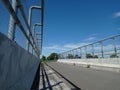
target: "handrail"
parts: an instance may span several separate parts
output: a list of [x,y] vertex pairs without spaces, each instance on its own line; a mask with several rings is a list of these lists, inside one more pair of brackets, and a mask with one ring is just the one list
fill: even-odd
[[16,23],[21,30],[23,34],[24,34],[26,38],[29,42],[34,50],[35,50],[36,54],[38,54],[38,50],[37,52],[36,49],[32,43],[30,39],[25,31],[25,30],[17,16],[12,7],[9,1],[10,0],[2,0],[4,4],[8,10],[11,15],[14,19]]
[[116,38],[114,37],[119,37],[120,35],[119,33],[118,35],[112,36],[98,41],[94,42],[90,44],[84,45],[71,50],[66,51],[61,53],[60,54],[72,51],[78,49],[88,46],[95,44],[100,42],[105,41],[109,39]]
[[27,19],[24,13],[24,10],[22,5],[20,1],[21,0],[17,0],[17,1],[20,5],[19,6],[22,16],[28,29],[31,37],[33,41],[33,45],[34,43],[35,45],[36,50],[37,48],[35,41],[35,40],[30,29],[30,27],[27,21]]
[[[114,49],[111,51],[114,51],[115,56],[118,57],[117,54],[119,54],[117,51],[119,50],[115,47],[117,47],[116,44],[115,39],[118,37],[120,37],[120,34],[118,34],[116,35],[106,38],[103,39],[89,44],[81,46],[82,47],[78,47],[74,49],[70,50],[60,53],[59,52],[59,56],[62,55],[68,54],[75,51],[76,50],[80,50],[84,48],[85,46],[85,50],[88,46],[92,46],[92,50],[93,48],[92,53],[94,57],[94,53],[96,53],[94,50],[94,45],[98,43],[100,43],[100,47],[102,47],[100,49],[102,50],[98,52],[101,53],[103,59],[105,54],[103,53],[107,51],[103,51],[103,44],[102,43],[106,41],[111,39],[112,40],[114,41],[113,44],[112,44]],[[86,50],[85,53],[86,54],[87,54]],[[82,52],[80,51],[79,51],[80,53]]]

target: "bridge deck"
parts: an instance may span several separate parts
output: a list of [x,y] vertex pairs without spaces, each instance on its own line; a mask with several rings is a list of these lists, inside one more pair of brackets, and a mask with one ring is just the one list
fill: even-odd
[[113,72],[100,70],[93,69],[89,68],[85,68],[78,66],[71,65],[59,63],[55,62],[57,63],[49,63],[47,64],[51,66],[65,77],[75,84],[77,86],[80,88],[82,89],[80,90],[120,90],[120,85],[119,87],[120,79],[120,73]]
[[49,67],[44,64],[41,64],[40,67],[40,77],[39,86],[39,90],[71,90],[68,85],[66,85],[63,79],[61,78],[63,77],[61,77],[54,71]]

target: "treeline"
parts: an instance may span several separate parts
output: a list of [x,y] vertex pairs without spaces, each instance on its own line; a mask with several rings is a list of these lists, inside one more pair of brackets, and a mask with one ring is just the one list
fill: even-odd
[[[64,56],[59,58],[64,59],[66,58],[69,59],[81,59],[82,57],[78,55],[68,54],[65,58]],[[86,54],[85,57],[88,58],[99,58],[98,55]],[[113,58],[117,58],[119,57],[115,54],[112,54],[108,57]]]
[[43,55],[42,57],[42,61],[49,61],[54,60],[58,60],[58,54],[56,53],[52,53],[47,57]]

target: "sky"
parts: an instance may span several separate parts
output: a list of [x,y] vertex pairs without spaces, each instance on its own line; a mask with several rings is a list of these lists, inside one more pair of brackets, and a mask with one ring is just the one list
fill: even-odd
[[[42,49],[43,55],[44,55],[48,56],[49,54],[54,52],[59,53],[75,48],[94,42],[114,35],[120,34],[120,0],[45,0],[45,5],[44,22],[44,26],[43,45],[43,51]],[[0,22],[0,31],[7,35],[8,29],[9,20],[9,16],[8,12],[5,8],[2,2],[0,0],[0,18],[2,22]],[[26,16],[28,16],[28,9],[30,5],[39,5],[41,0],[21,0],[25,10]],[[21,33],[18,27],[16,27],[16,41],[23,47],[25,47],[25,39],[23,35]],[[34,11],[32,23],[32,26],[35,22],[39,22],[40,20],[40,15],[38,14],[42,13],[38,11]],[[19,12],[17,16],[21,16]],[[22,21],[21,17],[20,20]],[[38,28],[37,28],[38,30],[40,29]]]

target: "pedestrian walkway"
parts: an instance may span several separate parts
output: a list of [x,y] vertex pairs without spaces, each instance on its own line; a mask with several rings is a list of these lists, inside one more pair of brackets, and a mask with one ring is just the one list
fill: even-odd
[[39,86],[39,90],[71,90],[67,84],[65,84],[65,83],[61,76],[58,75],[58,74],[45,64],[41,63],[40,68],[40,77]]

